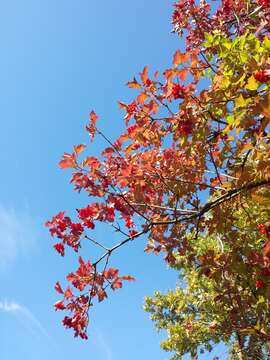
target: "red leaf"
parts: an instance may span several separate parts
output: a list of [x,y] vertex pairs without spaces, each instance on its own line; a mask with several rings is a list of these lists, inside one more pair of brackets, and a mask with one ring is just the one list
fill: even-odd
[[73,282],[76,280],[76,277],[74,273],[71,273],[67,275],[66,278],[68,281],[72,283]]
[[138,232],[134,230],[130,230],[129,233],[129,234],[131,238],[136,236],[138,233]]
[[55,310],[64,310],[66,308],[63,302],[60,300],[61,301],[57,301],[54,305]]
[[118,279],[112,283],[111,287],[113,290],[117,289],[122,288],[122,282]]
[[63,294],[63,291],[59,282],[58,281],[55,285],[55,287],[54,287],[57,292],[61,294]]
[[73,295],[72,291],[70,287],[68,287],[65,292],[64,297],[64,298],[68,300],[68,299],[73,297]]
[[115,152],[114,148],[110,147],[106,148],[102,153],[102,156],[106,157],[111,158],[111,157],[114,153]]
[[130,281],[135,281],[136,279],[134,277],[127,275],[120,278],[123,280]]
[[79,258],[78,258],[80,266],[85,266],[85,263],[82,257],[80,255]]
[[99,288],[98,292],[97,293],[98,297],[98,301],[100,302],[104,300],[106,297],[107,299],[107,295],[104,289],[103,288]]
[[257,279],[255,285],[257,289],[262,288],[264,288],[266,286],[264,282],[263,281],[259,279],[258,281]]
[[104,274],[107,279],[112,279],[110,280],[117,278],[118,276],[118,274],[119,270],[114,268],[110,268],[104,273],[106,274]]
[[82,223],[71,223],[70,228],[71,228],[71,232],[75,235],[81,235],[83,233],[84,229],[82,225],[80,224]]
[[254,73],[254,78],[258,81],[262,83],[265,83],[269,81],[270,79],[270,75],[267,71],[263,70],[262,71],[258,71]]
[[61,243],[57,243],[53,245],[54,249],[62,256],[64,256],[64,245]]
[[261,275],[263,276],[270,277],[270,272],[269,268],[263,268],[261,271]]

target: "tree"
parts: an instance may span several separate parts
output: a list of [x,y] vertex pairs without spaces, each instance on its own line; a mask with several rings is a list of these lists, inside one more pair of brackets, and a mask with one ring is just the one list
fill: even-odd
[[[91,156],[80,159],[81,153],[87,149],[83,144],[75,146],[71,154],[65,153],[59,164],[61,168],[70,168],[74,171],[71,179],[76,191],[85,191],[92,200],[87,207],[76,209],[77,220],[73,220],[62,211],[46,223],[52,235],[58,239],[54,247],[63,257],[68,246],[77,252],[85,241],[92,242],[104,252],[99,258],[86,261],[79,257],[79,269],[66,277],[70,285],[64,291],[58,281],[55,288],[62,297],[55,305],[55,310],[67,310],[72,314],[63,318],[64,327],[73,328],[76,337],[86,338],[89,310],[95,299],[102,302],[108,295],[108,290],[121,288],[123,281],[135,280],[130,276],[119,276],[119,270],[109,267],[110,258],[116,250],[145,234],[148,239],[145,251],[157,253],[164,252],[166,262],[180,271],[184,281],[174,292],[147,300],[146,306],[160,327],[168,330],[169,338],[163,347],[176,352],[176,360],[186,352],[197,356],[200,346],[210,351],[213,341],[237,342],[235,353],[242,359],[255,348],[270,341],[269,307],[270,267],[269,184],[270,180],[269,137],[270,103],[269,91],[270,77],[270,1],[224,0],[217,6],[214,2],[181,0],[174,5],[173,20],[174,31],[185,41],[185,50],[175,52],[171,68],[165,70],[161,77],[157,71],[151,77],[147,66],[141,72],[139,81],[135,78],[127,84],[129,88],[137,89],[138,94],[131,103],[118,102],[124,111],[125,131],[113,142],[97,128],[97,116],[93,110],[86,128],[92,141],[99,134],[108,144],[99,158]],[[120,242],[108,248],[92,234],[97,222],[110,223],[121,237]]]
[[[154,298],[147,298],[145,308],[152,314],[152,318],[156,323],[158,329],[165,329],[168,333],[168,339],[161,344],[166,351],[175,351],[175,359],[179,359],[186,353],[193,355],[207,351],[211,351],[215,344],[222,342],[226,343],[231,352],[231,359],[268,359],[269,351],[265,345],[270,342],[268,337],[269,321],[269,290],[268,286],[270,273],[268,265],[268,258],[263,258],[262,249],[265,242],[264,226],[256,230],[257,223],[262,223],[270,215],[269,200],[267,209],[263,209],[252,200],[238,208],[238,204],[231,205],[234,211],[233,216],[225,220],[226,232],[221,225],[209,235],[208,231],[195,237],[193,233],[189,233],[187,237],[188,244],[184,253],[175,253],[176,262],[173,267],[179,271],[181,282],[175,291],[171,291],[164,295],[156,291]],[[209,212],[207,220],[211,223],[216,214]],[[223,208],[219,216],[224,219],[223,214]]]

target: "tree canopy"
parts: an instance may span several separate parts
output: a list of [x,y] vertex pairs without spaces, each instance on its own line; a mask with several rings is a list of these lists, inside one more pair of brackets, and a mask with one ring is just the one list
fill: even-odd
[[[146,252],[163,253],[165,261],[180,273],[180,282],[175,290],[163,295],[157,292],[154,297],[146,299],[146,310],[150,312],[158,328],[167,330],[169,338],[162,343],[164,350],[175,351],[174,359],[181,359],[185,353],[197,358],[202,351],[211,351],[214,344],[222,341],[231,345],[231,358],[247,359],[264,358],[269,354],[267,346],[270,342],[270,206],[270,160],[269,156],[270,82],[270,1],[224,0],[220,2],[208,1],[181,0],[175,3],[172,19],[173,30],[182,40],[183,46],[172,55],[172,66],[160,73],[145,67],[138,77],[128,82],[127,86],[138,92],[131,103],[118,102],[124,112],[125,130],[116,140],[110,139],[98,129],[98,116],[92,111],[86,128],[92,142],[99,135],[107,145],[99,157],[80,154],[88,152],[85,144],[76,145],[71,153],[65,153],[59,164],[61,168],[74,169],[71,180],[76,192],[84,191],[89,197],[89,205],[75,210],[78,217],[74,220],[62,211],[46,224],[57,241],[53,246],[63,257],[68,246],[78,253],[84,242],[91,242],[103,251],[97,259],[79,259],[79,268],[67,276],[69,287],[63,288],[58,281],[55,289],[62,297],[55,305],[55,309],[69,311],[63,320],[64,327],[73,329],[76,335],[86,340],[89,311],[95,300],[103,301],[111,290],[121,289],[123,281],[134,281],[132,276],[118,274],[120,270],[110,267],[110,259],[117,250],[142,236],[147,236]],[[97,222],[108,223],[119,233],[120,241],[108,248],[94,235]]]

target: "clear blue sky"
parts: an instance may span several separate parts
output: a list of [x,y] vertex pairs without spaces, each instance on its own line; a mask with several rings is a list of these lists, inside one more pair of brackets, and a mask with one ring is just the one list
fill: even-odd
[[[175,286],[176,274],[166,268],[159,258],[143,254],[143,240],[120,251],[112,261],[119,266],[122,273],[135,276],[137,281],[126,286],[92,311],[88,342],[74,339],[71,331],[65,331],[60,322],[63,314],[54,312],[52,305],[58,299],[53,287],[57,280],[63,280],[66,274],[77,267],[76,257],[68,255],[66,261],[59,257],[51,247],[52,242],[43,224],[60,210],[69,210],[86,203],[87,199],[74,193],[69,183],[69,174],[58,169],[57,164],[63,152],[71,149],[72,145],[88,141],[84,128],[87,121],[89,110],[94,109],[99,114],[102,130],[113,138],[122,130],[122,114],[116,104],[117,99],[128,100],[133,93],[123,85],[147,65],[153,70],[163,69],[170,65],[172,53],[180,46],[179,39],[170,33],[171,1],[139,0],[135,1],[47,0],[10,0],[1,3],[0,24],[0,42],[1,46],[0,71],[1,152],[0,223],[0,360],[48,360],[61,359],[70,360],[76,358],[104,360],[166,359],[170,356],[159,349],[159,336],[153,330],[153,325],[142,309],[143,297],[157,289],[166,290]],[[90,149],[95,154],[103,145],[101,141]],[[109,236],[105,229],[99,229],[99,235]]]

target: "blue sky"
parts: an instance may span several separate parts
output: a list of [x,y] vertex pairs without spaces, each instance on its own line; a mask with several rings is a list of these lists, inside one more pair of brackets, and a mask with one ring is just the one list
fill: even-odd
[[[170,65],[172,53],[180,46],[179,39],[170,33],[171,1],[139,0],[135,1],[47,0],[11,0],[1,3],[0,39],[1,49],[0,64],[1,160],[0,215],[0,360],[44,360],[84,358],[99,360],[168,359],[169,355],[159,349],[159,336],[153,330],[153,325],[142,308],[144,294],[153,294],[155,289],[166,290],[175,287],[176,274],[168,269],[159,259],[143,253],[143,239],[120,251],[113,259],[113,263],[119,266],[122,273],[134,275],[138,280],[133,284],[128,284],[92,310],[88,342],[75,339],[70,331],[65,331],[60,322],[62,315],[54,312],[52,305],[58,298],[53,288],[56,280],[63,280],[66,274],[77,267],[76,257],[70,255],[64,260],[58,256],[52,248],[52,242],[43,224],[60,210],[69,210],[86,203],[86,198],[73,192],[69,182],[69,173],[59,170],[57,164],[64,151],[70,151],[72,145],[88,141],[84,128],[90,111],[94,108],[100,118],[100,128],[113,139],[122,129],[122,115],[115,101],[131,99],[132,92],[123,85],[148,64],[151,70],[163,69]],[[101,140],[90,147],[94,155],[104,146]],[[110,236],[106,229],[100,228],[99,236]]]

